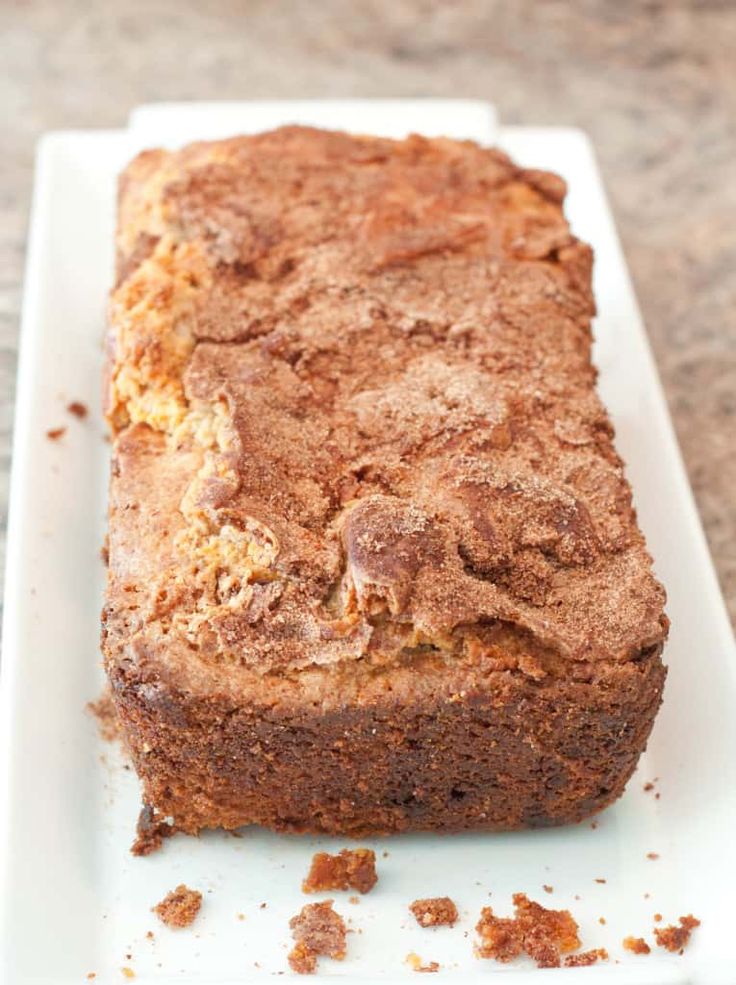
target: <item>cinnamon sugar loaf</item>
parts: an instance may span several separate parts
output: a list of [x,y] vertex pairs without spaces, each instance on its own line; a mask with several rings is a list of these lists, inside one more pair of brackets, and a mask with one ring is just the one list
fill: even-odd
[[498,151],[443,139],[392,141],[288,126],[270,133],[139,155],[121,176],[117,243],[118,281],[111,298],[106,397],[114,444],[110,493],[109,576],[102,634],[106,667],[146,802],[185,831],[256,823],[279,829],[362,834],[417,829],[506,829],[575,822],[618,798],[647,740],[663,689],[664,594],[653,573],[591,362],[591,250],[572,235],[563,216],[564,183],[553,174],[519,168]]

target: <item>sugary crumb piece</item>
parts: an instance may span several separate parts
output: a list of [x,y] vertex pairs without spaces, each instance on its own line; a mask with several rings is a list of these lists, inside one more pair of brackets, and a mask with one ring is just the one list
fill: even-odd
[[492,959],[504,963],[510,962],[523,952],[523,938],[521,929],[516,919],[510,918],[503,918],[495,916],[491,907],[484,907],[475,929],[482,939],[477,949],[478,957]]
[[128,979],[132,979],[135,978],[135,972],[129,966],[125,966],[121,968],[121,972],[124,977]]
[[413,971],[421,973],[434,973],[438,971],[441,966],[435,961],[431,961],[425,965],[420,957],[415,952],[410,952],[405,959],[405,963],[409,964]]
[[150,940],[154,940],[154,933],[150,930],[146,932],[146,938]]
[[654,860],[658,859],[660,857],[658,853],[654,852],[648,852],[646,855],[647,859]]
[[606,919],[602,916],[598,918],[598,922],[602,925],[605,925],[606,923]]
[[342,891],[353,889],[361,893],[368,893],[378,881],[375,866],[375,854],[371,849],[360,848],[358,849],[343,849],[337,856],[322,852],[314,854],[308,875],[301,885],[305,893],[328,891]]
[[598,948],[576,954],[567,956],[564,963],[565,967],[585,967],[593,965],[599,960],[603,961],[608,960],[609,955],[605,948]]
[[645,792],[649,792],[654,789],[654,783],[650,782],[646,782],[648,783],[645,783],[643,788]]
[[560,955],[579,949],[578,925],[568,910],[553,910],[545,908],[522,893],[518,893],[513,896],[515,915],[513,919],[495,917],[490,907],[483,908],[480,921],[475,928],[482,939],[477,951],[479,956],[506,962],[510,961],[524,951],[542,968],[560,967]]
[[604,878],[596,878],[593,880],[597,883],[601,884],[605,884],[607,880]]
[[299,974],[311,974],[315,972],[317,967],[317,953],[301,940],[295,944],[288,956],[288,961],[289,965],[293,971]]
[[650,953],[651,949],[644,939],[640,937],[627,936],[622,942],[625,949],[635,954],[645,955]]
[[311,973],[316,967],[316,955],[324,955],[337,960],[343,960],[346,953],[346,927],[343,918],[333,910],[333,900],[323,902],[305,905],[298,915],[291,918],[289,924],[296,946],[289,956],[289,963],[294,970],[299,970],[294,965],[292,958],[299,963],[311,967],[298,973]]
[[181,884],[171,892],[153,909],[165,925],[174,928],[183,928],[191,925],[199,912],[202,901],[202,895],[200,891],[189,889],[185,884]]
[[153,808],[148,805],[144,805],[141,810],[136,825],[136,838],[130,849],[131,854],[138,857],[147,856],[160,848],[164,839],[172,836],[175,832],[176,828]]
[[545,892],[551,895],[554,891],[554,887],[550,885],[544,884],[542,887]]
[[67,411],[78,418],[83,419],[87,417],[88,413],[88,409],[86,405],[79,401],[72,401],[67,406]]
[[689,941],[692,931],[700,925],[700,921],[692,915],[679,916],[680,927],[672,925],[667,927],[654,929],[655,938],[658,945],[672,952],[682,952]]
[[416,900],[410,904],[409,908],[421,927],[443,926],[453,926],[458,919],[457,907],[450,897],[437,897]]
[[660,913],[655,913],[653,917],[655,923],[656,922],[661,922],[662,918],[662,914]]
[[265,902],[261,902],[263,903],[260,903],[259,909],[264,909],[267,907],[267,903]]
[[57,441],[64,435],[66,431],[66,427],[58,427],[46,431],[46,435],[49,440],[53,441]]

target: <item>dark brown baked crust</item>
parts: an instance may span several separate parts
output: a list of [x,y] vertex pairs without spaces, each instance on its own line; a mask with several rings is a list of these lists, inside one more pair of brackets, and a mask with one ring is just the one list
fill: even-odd
[[412,137],[400,143],[292,127],[257,136],[140,155],[121,180],[117,286],[112,296],[105,400],[115,436],[110,500],[110,564],[102,644],[118,710],[149,803],[183,830],[257,822],[284,829],[346,832],[513,827],[564,823],[590,814],[619,796],[646,742],[663,688],[664,592],[654,578],[590,361],[590,249],[573,238],[562,215],[563,183],[553,175],[519,169],[502,154],[472,144]]

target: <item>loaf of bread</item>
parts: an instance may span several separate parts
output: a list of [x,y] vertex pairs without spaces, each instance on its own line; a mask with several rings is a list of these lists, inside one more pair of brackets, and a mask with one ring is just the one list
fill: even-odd
[[647,740],[663,690],[664,594],[653,573],[591,362],[591,250],[572,235],[563,214],[564,182],[553,174],[519,168],[501,152],[444,139],[392,141],[290,126],[270,133],[141,154],[130,164],[119,184],[118,281],[112,293],[105,393],[113,436],[107,593],[102,647],[118,713],[148,804],[186,831],[257,823],[278,829],[359,834],[411,830],[510,829],[582,820],[619,797]]

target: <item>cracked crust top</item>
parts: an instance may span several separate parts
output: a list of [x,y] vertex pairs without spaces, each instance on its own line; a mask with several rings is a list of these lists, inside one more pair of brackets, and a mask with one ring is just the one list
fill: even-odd
[[241,665],[259,674],[356,661],[380,667],[426,653],[542,676],[579,664],[632,659],[665,638],[664,592],[654,577],[591,365],[591,250],[572,236],[563,215],[564,183],[554,175],[517,168],[504,154],[468,143],[414,137],[398,142],[288,126],[267,134],[187,147],[178,153],[147,152],[134,160],[121,178],[117,285],[112,295],[105,399],[115,438],[111,515],[108,634],[186,646],[204,663]]

